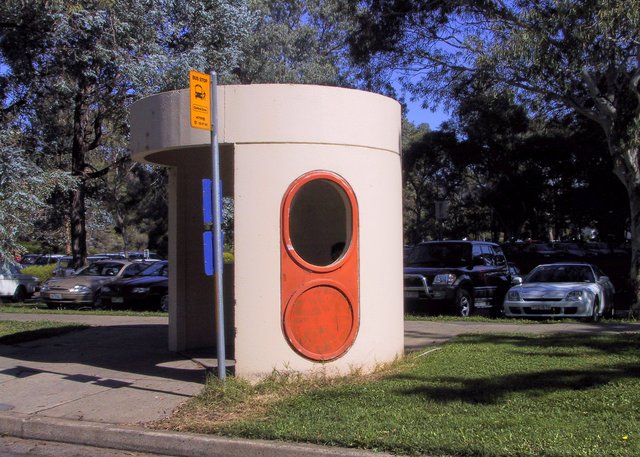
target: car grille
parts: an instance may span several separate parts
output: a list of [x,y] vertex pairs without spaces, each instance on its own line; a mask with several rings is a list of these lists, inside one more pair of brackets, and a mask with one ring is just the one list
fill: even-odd
[[51,286],[47,289],[50,291],[58,292],[63,291],[68,291],[68,289],[63,287],[57,286]]
[[523,297],[523,301],[528,302],[557,302],[562,300],[562,298],[548,298],[544,297],[538,298],[531,298]]
[[534,309],[525,306],[521,308],[519,307],[510,307],[509,309],[512,314],[542,315],[575,315],[577,312],[577,307],[552,307],[549,309]]
[[424,288],[424,283],[422,282],[422,278],[426,279],[427,285],[431,285],[433,281],[433,277],[430,277],[418,275],[408,275],[404,277],[404,288]]

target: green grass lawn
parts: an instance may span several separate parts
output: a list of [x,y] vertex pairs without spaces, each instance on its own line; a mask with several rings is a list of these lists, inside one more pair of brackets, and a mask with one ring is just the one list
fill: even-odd
[[0,321],[0,344],[15,344],[29,341],[37,339],[50,337],[59,335],[73,331],[80,330],[89,327],[82,324],[72,324],[48,321]]
[[0,312],[5,313],[36,314],[82,314],[101,315],[124,316],[167,316],[166,312],[120,310],[77,309],[70,308],[68,309],[49,309],[44,303],[12,303],[10,304],[4,304],[0,305]]
[[304,380],[293,376],[275,375],[255,386],[230,377],[225,384],[215,380],[210,381],[201,396],[191,400],[171,419],[158,427],[245,437],[304,442],[361,448],[409,455],[511,457],[640,456],[640,334],[539,336],[505,334],[501,335],[469,335],[457,338],[437,351],[413,355],[372,375],[328,380],[318,379]]

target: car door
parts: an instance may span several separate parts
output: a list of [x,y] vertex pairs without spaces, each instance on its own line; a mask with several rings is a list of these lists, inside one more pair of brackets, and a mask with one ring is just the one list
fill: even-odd
[[615,288],[609,277],[604,274],[598,267],[594,266],[593,270],[596,278],[596,282],[602,287],[605,300],[605,307],[609,308],[613,305],[614,301]]
[[477,245],[483,263],[478,267],[479,273],[477,276],[476,291],[476,307],[484,307],[501,306],[502,298],[508,287],[507,268],[507,264],[506,259],[502,251],[498,246],[494,246],[490,244]]
[[494,269],[492,273],[491,280],[494,287],[493,290],[493,304],[501,308],[504,296],[510,287],[511,283],[511,277],[509,265],[505,255],[501,247],[497,245],[489,245],[489,247],[493,252],[494,266],[493,264]]
[[13,296],[14,293],[18,284],[18,282],[7,265],[0,264],[0,296]]
[[491,305],[492,289],[490,282],[490,275],[492,268],[492,259],[489,251],[481,244],[474,244],[472,250],[472,260],[473,268],[469,274],[473,283],[474,291],[474,306],[477,308],[485,308]]

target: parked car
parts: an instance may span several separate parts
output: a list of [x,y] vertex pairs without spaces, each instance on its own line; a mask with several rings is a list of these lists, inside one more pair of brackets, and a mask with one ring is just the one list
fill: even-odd
[[146,251],[135,251],[133,252],[128,252],[128,259],[130,260],[143,261],[150,262],[164,260],[154,252]]
[[73,258],[72,256],[62,256],[56,260],[56,266],[53,271],[53,276],[60,277],[64,277],[71,276],[75,274],[75,270],[71,266]]
[[509,275],[513,278],[519,276],[520,276],[521,272],[518,266],[513,262],[508,262],[508,269]]
[[122,253],[99,253],[92,256],[87,257],[89,258],[93,257],[97,258],[106,259],[110,259],[127,260],[127,257]]
[[494,243],[473,241],[434,241],[419,243],[409,255],[404,270],[404,292],[406,309],[425,312],[448,311],[461,316],[468,316],[478,309],[488,309],[493,315],[501,312],[504,295],[511,285],[511,278],[507,261],[500,246]]
[[17,302],[21,302],[30,297],[38,290],[40,282],[38,278],[28,275],[22,273],[21,269],[18,265],[11,263],[0,263],[0,298],[7,299]]
[[100,260],[91,263],[71,276],[62,278],[56,277],[50,279],[42,285],[40,292],[41,300],[50,308],[68,305],[79,307],[88,306],[94,306],[100,290],[104,285],[122,277],[129,277],[134,276],[146,268],[147,264],[122,260]]
[[406,262],[408,257],[411,252],[411,251],[413,248],[413,246],[405,245],[403,247],[403,262]]
[[596,322],[603,316],[612,316],[614,312],[614,298],[615,289],[609,278],[595,265],[584,263],[556,263],[539,265],[528,274],[521,284],[511,288],[506,295],[504,303],[504,315],[510,317],[543,317],[552,318],[559,317],[586,318]]
[[103,286],[101,289],[99,300],[100,306],[108,308],[116,308],[148,310],[157,310],[168,311],[168,261],[155,261],[140,272],[137,276],[119,279]]
[[593,253],[589,252],[582,246],[578,243],[574,242],[555,242],[555,248],[561,252],[564,253],[567,259],[575,259],[579,261],[584,261],[586,257],[592,257],[595,255]]
[[602,242],[590,241],[589,242],[585,242],[583,246],[585,250],[592,255],[597,256],[606,256],[611,254],[611,250],[606,243]]
[[551,261],[559,256],[564,255],[564,252],[557,249],[554,244],[551,243],[539,242],[528,244],[524,250],[525,253],[529,255],[548,262]]
[[58,259],[63,256],[60,254],[26,254],[21,257],[20,263],[23,267],[37,265],[46,265],[56,263]]

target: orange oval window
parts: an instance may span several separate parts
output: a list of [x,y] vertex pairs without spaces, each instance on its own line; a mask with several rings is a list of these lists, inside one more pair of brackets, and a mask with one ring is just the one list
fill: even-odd
[[333,181],[326,179],[315,179],[304,184],[296,192],[291,202],[289,214],[289,236],[293,250],[305,261],[315,266],[327,266],[340,259],[347,249],[351,240],[352,220],[352,211],[349,199],[343,188]]

